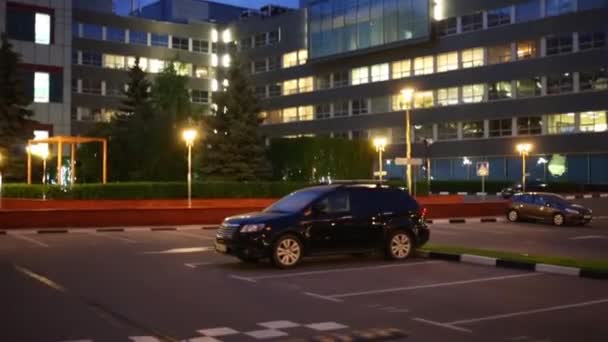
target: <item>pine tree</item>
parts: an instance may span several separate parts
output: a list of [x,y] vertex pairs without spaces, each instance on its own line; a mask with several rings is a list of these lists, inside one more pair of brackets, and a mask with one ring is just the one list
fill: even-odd
[[246,181],[269,178],[271,169],[266,159],[264,142],[258,131],[260,120],[260,108],[251,81],[243,70],[240,60],[236,56],[232,56],[232,64],[228,72],[228,86],[224,92],[217,93],[214,99],[217,106],[213,116],[208,118],[207,123],[209,130],[204,144],[208,147],[203,153],[203,164],[202,171],[209,178]]
[[20,55],[14,51],[12,46],[4,33],[1,36],[0,59],[0,153],[3,157],[0,166],[5,169],[7,178],[24,178],[23,166],[25,158],[24,150],[19,146],[25,146],[26,141],[31,137],[26,128],[28,118],[33,115],[32,111],[27,108],[31,102],[25,94],[22,82],[18,74],[18,67],[20,63]]
[[135,63],[129,70],[129,81],[126,90],[123,90],[123,94],[125,98],[122,102],[122,106],[121,111],[127,114],[132,114],[139,108],[148,104],[150,99],[149,90],[152,84],[147,80],[145,72],[141,69],[139,57],[135,58]]

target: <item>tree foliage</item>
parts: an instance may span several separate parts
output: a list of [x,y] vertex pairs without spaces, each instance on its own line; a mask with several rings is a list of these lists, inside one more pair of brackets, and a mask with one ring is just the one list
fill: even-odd
[[24,168],[25,153],[23,151],[27,139],[31,138],[30,134],[27,130],[27,126],[28,118],[34,114],[28,108],[31,102],[29,98],[25,95],[22,81],[18,73],[21,56],[15,51],[4,33],[1,37],[0,58],[0,152],[2,159],[0,166],[5,169],[7,178],[16,179],[21,179],[25,173]]
[[202,172],[205,177],[213,179],[234,180],[252,180],[269,178],[271,169],[266,159],[264,142],[258,131],[259,124],[261,123],[260,110],[251,81],[243,70],[240,60],[236,56],[232,56],[232,64],[227,73],[228,87],[214,96],[216,107],[212,116],[207,118],[206,123],[208,129],[204,144],[206,148],[202,153]]

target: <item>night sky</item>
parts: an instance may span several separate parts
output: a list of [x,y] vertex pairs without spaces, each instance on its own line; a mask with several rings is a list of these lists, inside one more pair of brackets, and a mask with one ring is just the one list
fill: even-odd
[[[259,8],[265,5],[270,4],[275,4],[283,6],[296,7],[298,6],[298,0],[215,0],[214,2],[224,3],[238,6],[245,7]],[[131,5],[131,0],[116,0],[116,8],[119,13],[123,14],[128,12]],[[155,2],[155,0],[140,0],[142,5],[142,6],[151,3]],[[133,0],[137,3],[138,0]]]

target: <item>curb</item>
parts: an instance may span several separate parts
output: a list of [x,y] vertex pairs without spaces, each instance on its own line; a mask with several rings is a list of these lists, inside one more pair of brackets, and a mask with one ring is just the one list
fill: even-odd
[[[588,194],[565,195],[564,196],[567,200],[580,199],[604,198],[608,198],[608,193],[586,193]],[[432,193],[430,194],[443,196],[452,195],[475,196],[483,196],[494,195],[494,193],[472,192],[440,192],[436,193]],[[500,191],[495,194],[497,196],[501,196],[502,194]]]
[[523,270],[542,273],[571,276],[595,279],[608,279],[608,272],[602,272],[581,268],[563,266],[547,264],[520,261],[516,261],[490,257],[467,254],[457,254],[438,252],[429,252],[419,251],[419,255],[425,258],[442,260],[456,262],[487,266],[493,266],[499,268],[505,268]]
[[426,222],[428,224],[455,224],[478,223],[488,223],[507,222],[506,218],[502,217],[479,217],[475,218],[463,218],[441,219],[427,219]]
[[134,227],[118,228],[114,227],[108,228],[84,228],[62,229],[51,228],[33,229],[18,229],[0,230],[0,235],[36,234],[56,234],[79,233],[86,232],[105,233],[128,232],[155,232],[178,231],[209,230],[216,230],[220,225],[205,225],[203,226],[197,226],[191,227],[187,226],[179,227]]
[[399,329],[391,328],[386,329],[374,329],[360,330],[342,333],[335,333],[324,335],[315,336],[311,338],[295,338],[282,340],[286,342],[332,342],[355,341],[359,342],[370,341],[368,342],[377,341],[392,341],[406,339],[409,337],[407,333]]

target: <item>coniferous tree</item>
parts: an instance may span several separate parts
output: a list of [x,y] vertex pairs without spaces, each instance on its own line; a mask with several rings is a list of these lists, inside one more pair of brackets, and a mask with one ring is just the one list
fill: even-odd
[[23,85],[18,73],[20,61],[20,55],[14,51],[4,32],[1,36],[0,59],[0,153],[3,157],[1,167],[6,170],[5,174],[7,178],[16,179],[22,179],[24,176],[24,166],[25,154],[23,148],[27,140],[31,137],[26,128],[28,120],[34,113],[27,108],[32,101],[25,95]]
[[263,139],[260,135],[258,129],[261,122],[260,115],[260,108],[251,81],[243,69],[240,61],[236,56],[232,56],[232,64],[228,71],[228,87],[214,97],[214,101],[217,106],[212,116],[207,121],[208,131],[205,142],[206,148],[203,153],[203,161],[202,170],[203,174],[210,178],[247,181],[268,178],[271,169],[266,159],[266,153]]

